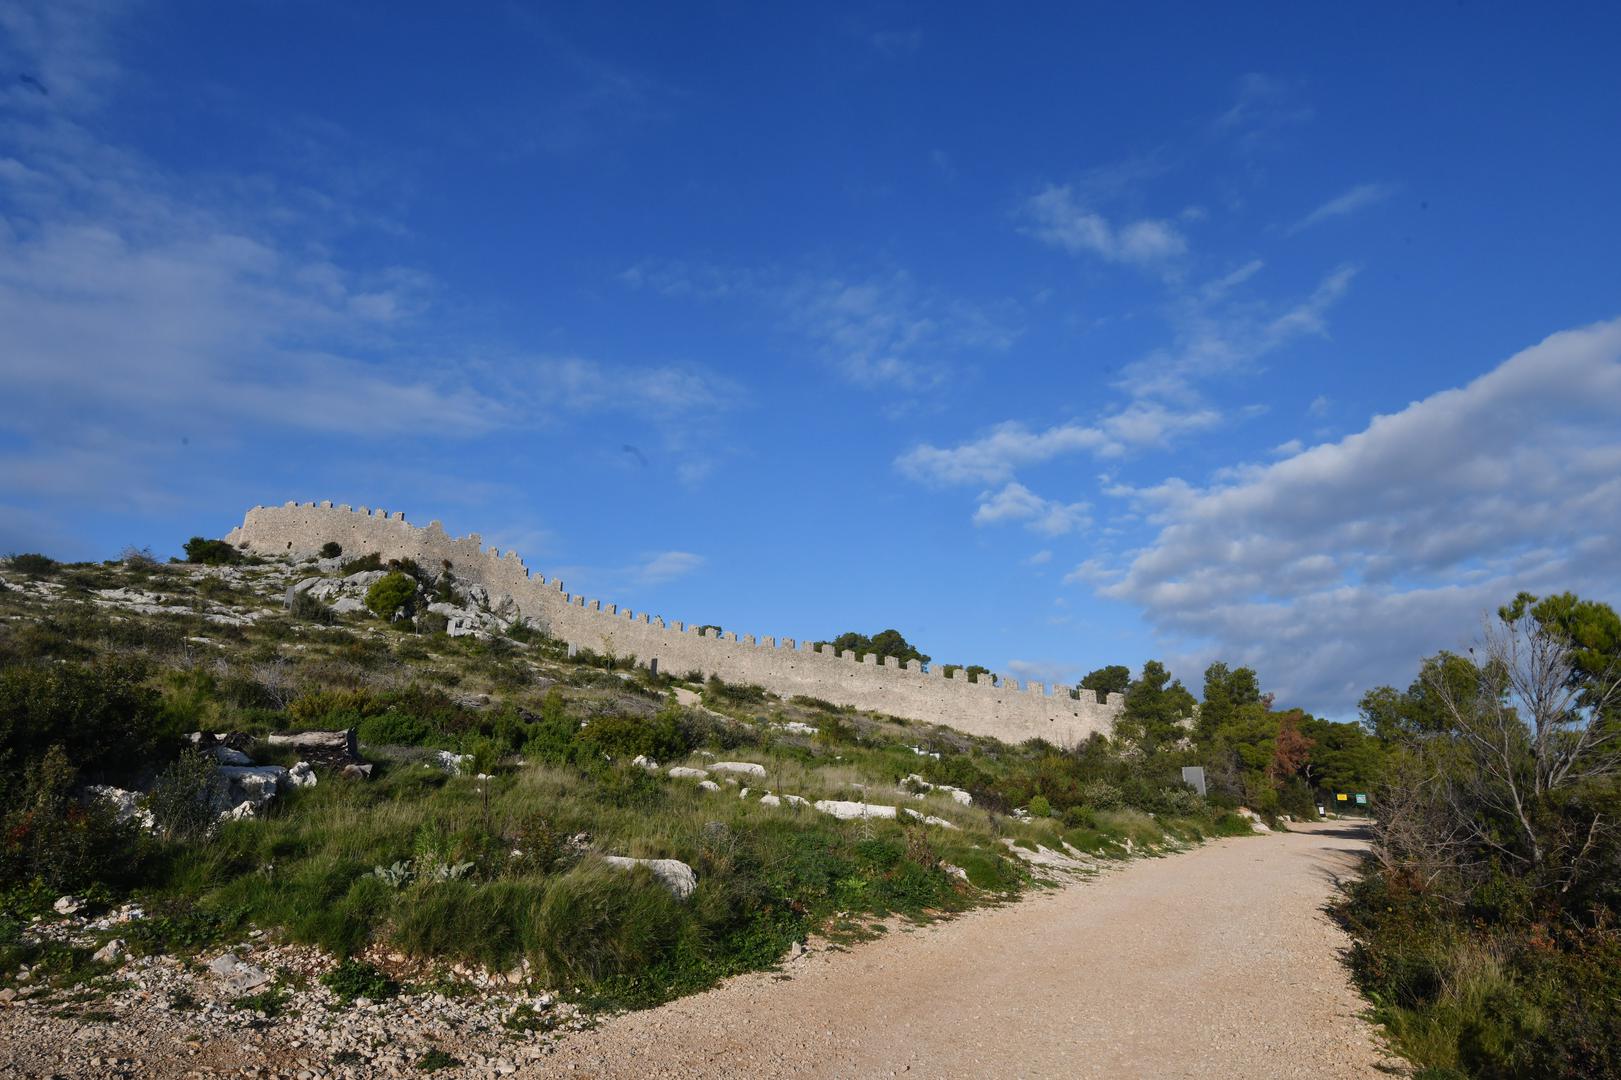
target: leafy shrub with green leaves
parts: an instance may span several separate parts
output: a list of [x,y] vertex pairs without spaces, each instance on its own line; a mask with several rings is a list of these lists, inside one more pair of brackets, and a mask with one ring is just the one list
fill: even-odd
[[342,545],[335,541],[328,541],[323,544],[319,550],[320,557],[324,559],[334,559],[338,558],[342,555],[343,551]]
[[215,821],[215,805],[224,787],[216,759],[202,751],[188,749],[160,775],[147,798],[147,806],[160,833],[169,839],[185,841],[200,839],[209,832]]
[[684,711],[679,706],[668,705],[651,719],[627,715],[597,716],[574,736],[576,758],[583,761],[604,758],[627,762],[640,754],[662,762],[682,757],[693,749],[680,722]]
[[0,812],[0,888],[10,888],[35,880],[57,891],[79,890],[100,884],[121,887],[130,883],[138,867],[139,853],[134,823],[117,823],[110,807],[97,799],[82,801],[73,795],[79,774],[60,747],[55,745],[33,763],[26,779]]
[[331,990],[344,1004],[349,1004],[360,998],[378,1001],[394,997],[399,993],[399,984],[373,965],[359,960],[349,959],[341,962],[321,977],[320,981]]
[[60,566],[57,561],[39,553],[14,553],[5,557],[6,569],[33,578],[40,578],[52,576]]
[[10,801],[25,775],[50,747],[59,745],[86,782],[119,782],[130,779],[177,743],[173,730],[160,710],[158,695],[144,682],[149,668],[138,660],[102,660],[90,665],[15,666],[0,670],[0,806]]
[[381,619],[391,620],[403,609],[408,612],[418,587],[415,579],[407,573],[395,570],[376,582],[368,589],[365,599],[366,606]]
[[242,553],[223,540],[209,539],[195,535],[182,546],[188,563],[208,565],[233,565],[242,561]]

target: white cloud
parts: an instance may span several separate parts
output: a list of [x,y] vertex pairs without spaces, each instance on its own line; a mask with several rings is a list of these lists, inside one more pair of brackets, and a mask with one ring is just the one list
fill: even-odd
[[1379,682],[1406,682],[1420,656],[1468,639],[1479,615],[1524,588],[1539,591],[1572,589],[1614,602],[1621,564],[1621,320],[1554,335],[1461,388],[1441,392],[1371,422],[1365,430],[1269,464],[1229,469],[1226,480],[1201,488],[1174,479],[1147,489],[1120,489],[1153,514],[1159,535],[1123,566],[1082,565],[1069,578],[1094,584],[1103,596],[1140,604],[1149,620],[1168,640],[1210,648],[1235,661],[1257,663],[1286,700],[1321,709],[1346,711],[1360,691]]
[[1177,259],[1188,251],[1186,239],[1170,221],[1147,218],[1115,225],[1080,200],[1071,186],[1050,185],[1026,200],[1022,208],[1022,215],[1028,223],[1024,231],[1044,242],[1074,254],[1090,253],[1109,261],[1145,267],[1162,266]]
[[1364,183],[1356,186],[1321,205],[1303,217],[1287,230],[1291,235],[1333,218],[1345,216],[1389,198],[1396,190],[1394,185],[1383,183]]
[[1030,681],[1039,681],[1054,687],[1071,685],[1079,680],[1075,675],[1075,667],[1054,661],[1013,659],[1007,662],[1007,671],[1023,680]]
[[1063,535],[1090,525],[1089,506],[1083,502],[1067,504],[1043,498],[1018,482],[1010,482],[1000,490],[982,492],[973,520],[979,526],[1013,521],[1020,522],[1033,531],[1052,536]]
[[1224,418],[1217,410],[1201,407],[1181,411],[1155,402],[1135,402],[1090,424],[1069,422],[1035,432],[1019,422],[1003,422],[985,435],[953,447],[938,447],[931,444],[918,445],[897,458],[896,467],[913,479],[939,485],[1008,482],[1020,466],[1041,464],[1072,453],[1085,452],[1101,458],[1115,458],[1133,450],[1167,445],[1180,435],[1217,426]]
[[1051,560],[1053,556],[1053,552],[1049,549],[1042,549],[1027,557],[1024,561],[1026,565],[1035,566],[1047,565]]
[[664,583],[687,575],[699,569],[706,562],[702,556],[685,551],[666,551],[648,557],[642,564],[635,568],[630,575],[636,583],[648,585]]

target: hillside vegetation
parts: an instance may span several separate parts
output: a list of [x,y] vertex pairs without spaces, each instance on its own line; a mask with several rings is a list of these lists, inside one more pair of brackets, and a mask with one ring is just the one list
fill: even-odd
[[[1173,849],[1206,836],[1250,832],[1231,798],[1206,801],[1181,784],[1176,764],[1100,738],[1079,748],[1004,744],[807,699],[781,700],[756,688],[673,676],[568,648],[450,571],[337,554],[302,564],[255,560],[207,542],[187,546],[192,563],[160,563],[139,552],[117,563],[64,565],[25,555],[0,568],[0,985],[15,999],[87,1016],[118,1015],[122,958],[204,958],[269,942],[317,950],[305,976],[273,972],[236,1002],[251,1015],[318,982],[327,1004],[458,985],[528,987],[521,1008],[540,1011],[556,992],[583,1006],[641,1006],[704,987],[731,973],[773,966],[816,934],[834,942],[881,931],[887,918],[926,919],[1009,898],[1058,874],[1088,872],[1102,861]],[[271,734],[353,729],[370,775],[317,759],[254,806],[235,805],[232,761],[290,768],[309,755]],[[174,992],[182,1011],[195,992],[230,1007],[229,980]],[[537,1038],[552,1021],[518,1025],[514,1037]]]

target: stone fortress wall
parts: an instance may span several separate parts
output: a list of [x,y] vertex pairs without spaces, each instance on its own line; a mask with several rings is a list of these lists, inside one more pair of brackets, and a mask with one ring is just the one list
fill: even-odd
[[1015,744],[1034,737],[1069,746],[1096,732],[1108,733],[1123,704],[1115,693],[1102,705],[1091,695],[1072,697],[1069,688],[983,675],[975,684],[960,669],[947,678],[939,668],[868,655],[858,662],[854,653],[790,639],[705,631],[566,592],[561,581],[530,573],[516,553],[485,548],[478,534],[452,539],[437,520],[422,529],[408,523],[403,514],[341,505],[290,502],[280,507],[254,507],[225,540],[257,554],[302,557],[315,554],[323,544],[336,540],[348,554],[377,553],[384,558],[411,558],[430,571],[447,562],[459,580],[482,583],[494,594],[512,595],[525,615],[543,625],[551,635],[576,646],[620,657],[634,656],[643,667],[655,660],[660,671],[680,676],[695,671],[731,682],[756,684],[782,696],[807,695],[845,706],[937,724]]

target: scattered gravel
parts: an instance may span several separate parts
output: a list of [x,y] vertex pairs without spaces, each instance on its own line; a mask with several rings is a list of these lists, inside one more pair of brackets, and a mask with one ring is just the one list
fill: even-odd
[[1069,1077],[1378,1077],[1403,1067],[1385,1056],[1337,957],[1348,941],[1321,911],[1336,879],[1350,872],[1365,841],[1360,832],[1330,824],[1280,834],[1217,841],[1172,858],[1136,860],[1087,882],[1075,882],[1015,905],[979,911],[911,933],[896,932],[847,952],[815,951],[784,966],[786,974],[746,975],[702,995],[610,1020],[595,1032],[566,1039],[533,1075],[609,1077]]

